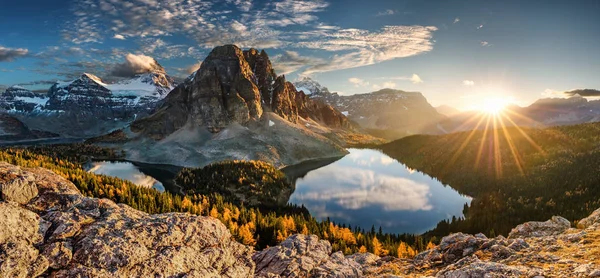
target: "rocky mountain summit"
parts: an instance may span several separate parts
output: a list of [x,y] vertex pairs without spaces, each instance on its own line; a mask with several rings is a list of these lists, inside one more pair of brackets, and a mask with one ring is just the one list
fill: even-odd
[[259,277],[514,277],[600,277],[600,209],[578,222],[576,228],[572,228],[570,221],[558,216],[544,222],[528,222],[514,228],[507,237],[487,238],[484,234],[471,235],[456,233],[443,238],[438,246],[419,254],[412,259],[381,257],[368,253],[344,255],[340,252],[332,253],[331,244],[312,235],[293,235],[278,245],[256,252],[234,241],[226,227],[216,219],[183,213],[173,213],[150,215],[108,200],[84,197],[73,184],[51,171],[40,168],[23,168],[0,161],[0,277]]
[[68,82],[57,82],[44,94],[34,93],[24,88],[17,86],[10,87],[0,98],[0,107],[34,129],[51,131],[67,136],[83,137],[100,135],[115,129],[125,126],[138,117],[150,114],[162,99],[175,87],[174,80],[160,67],[156,71],[136,75],[132,78],[111,84],[104,83],[100,78],[92,74],[85,73],[75,80]]
[[198,167],[211,162],[229,159],[258,159],[280,166],[295,164],[308,159],[327,158],[346,154],[342,147],[351,140],[377,140],[373,137],[362,134],[354,127],[343,114],[323,101],[311,99],[282,76],[277,76],[265,51],[250,49],[244,51],[233,45],[215,47],[203,62],[199,70],[170,92],[153,114],[134,121],[130,127],[89,141],[96,143],[109,143],[126,151],[129,159],[136,161]]

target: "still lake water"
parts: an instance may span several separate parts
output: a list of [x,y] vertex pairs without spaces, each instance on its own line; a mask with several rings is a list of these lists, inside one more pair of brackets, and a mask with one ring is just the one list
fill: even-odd
[[153,188],[161,192],[165,192],[165,188],[162,183],[153,177],[142,172],[139,167],[130,162],[110,161],[95,161],[89,163],[86,168],[88,172],[121,178],[132,182],[140,186]]
[[350,154],[330,164],[308,172],[301,177],[296,177],[296,188],[290,199],[289,203],[305,206],[313,216],[319,219],[329,218],[337,223],[357,225],[367,230],[373,225],[382,227],[385,232],[400,233],[421,233],[435,227],[439,221],[455,216],[460,218],[465,202],[470,204],[471,198],[460,194],[452,188],[444,185],[436,179],[406,167],[405,165],[376,150],[362,149],[349,149]]
[[[374,225],[377,229],[380,225],[385,232],[400,233],[422,233],[435,227],[439,221],[455,216],[460,218],[465,202],[470,204],[471,198],[460,194],[450,187],[444,185],[434,178],[408,168],[403,164],[376,150],[362,149],[348,149],[350,153],[343,158],[308,162],[282,169],[295,183],[295,190],[288,203],[305,206],[313,216],[323,220],[329,217],[334,222],[369,229]],[[178,194],[181,189],[173,183],[174,175],[182,168],[170,165],[158,165],[116,161],[95,161],[88,164],[86,169],[90,172],[123,178],[141,186],[154,188],[162,192],[166,190]]]

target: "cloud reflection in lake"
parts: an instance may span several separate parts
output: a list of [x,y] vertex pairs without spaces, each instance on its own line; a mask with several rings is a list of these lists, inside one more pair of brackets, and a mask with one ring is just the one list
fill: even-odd
[[343,158],[327,166],[311,171],[296,181],[296,189],[289,202],[296,204],[304,204],[315,217],[323,219],[328,217],[333,220],[368,228],[372,225],[381,226],[386,230],[392,232],[423,232],[434,227],[441,220],[453,215],[462,216],[463,205],[470,202],[470,198],[459,194],[451,188],[443,185],[437,180],[408,168],[394,159],[378,151],[361,149],[350,149],[350,154]]

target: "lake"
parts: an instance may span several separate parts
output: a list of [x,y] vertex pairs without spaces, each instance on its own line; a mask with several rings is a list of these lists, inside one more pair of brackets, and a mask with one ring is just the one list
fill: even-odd
[[[336,158],[305,162],[282,169],[295,185],[295,190],[289,200],[289,204],[304,205],[312,215],[321,220],[329,218],[336,222],[368,229],[374,225],[377,229],[381,226],[385,232],[398,233],[422,233],[435,227],[440,220],[461,217],[464,204],[471,202],[471,198],[460,194],[452,188],[441,183],[436,179],[414,170],[408,168],[403,164],[376,150],[364,149],[347,149],[350,153],[342,158]],[[139,185],[180,194],[180,188],[172,182],[176,174],[182,168],[171,165],[161,165],[122,161],[96,161],[88,163],[86,169],[91,172],[122,178]]]
[[[85,167],[87,171],[92,173],[116,177],[130,181],[137,185],[150,188],[153,188],[161,192],[165,192],[165,187],[161,181],[154,177],[155,175],[154,171],[149,171],[143,167],[139,166],[127,161],[95,161],[88,163]],[[146,173],[145,173],[141,170],[146,170]]]
[[[463,216],[462,210],[466,202],[470,204],[471,198],[460,194],[449,186],[444,185],[437,180],[420,172],[408,168],[403,164],[376,150],[364,149],[349,149],[349,154],[342,158],[327,165],[317,164],[314,170],[291,174],[293,167],[283,169],[295,182],[296,188],[290,199],[289,204],[304,205],[312,215],[319,219],[329,218],[335,222],[369,229],[374,225],[377,229],[380,225],[385,232],[400,233],[422,233],[435,227],[440,220]],[[309,165],[303,164],[302,168],[306,169]]]

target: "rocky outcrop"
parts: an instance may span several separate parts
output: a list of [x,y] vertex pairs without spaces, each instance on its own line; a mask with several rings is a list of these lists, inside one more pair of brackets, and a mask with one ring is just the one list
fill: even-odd
[[[251,259],[250,249],[234,241],[227,228],[216,219],[181,213],[150,215],[108,200],[83,197],[72,183],[45,169],[27,169],[0,162],[0,184],[2,188],[2,200],[0,204],[0,277],[230,277],[251,277],[254,271],[254,264]],[[37,187],[37,195],[31,187]]]
[[554,216],[549,220],[545,222],[529,222],[519,225],[510,231],[509,238],[537,237],[548,236],[560,234],[564,232],[571,227],[570,222],[566,219],[562,217],[558,216]]
[[379,257],[369,253],[361,253],[345,256],[340,252],[333,253],[330,243],[313,235],[293,235],[278,245],[253,253],[251,249],[234,241],[226,227],[216,219],[180,213],[150,215],[108,200],[84,197],[73,184],[53,172],[40,168],[22,168],[0,161],[0,186],[2,190],[0,204],[0,277],[273,277],[443,277],[447,278],[470,277],[600,277],[598,254],[600,247],[600,209],[580,221],[578,227],[573,229],[563,217],[557,217],[545,222],[529,222],[515,228],[509,239],[502,236],[487,238],[484,234],[471,235],[458,233],[443,237],[439,245],[410,259]]
[[330,243],[324,240],[319,240],[317,236],[313,235],[302,235],[298,234],[289,237],[278,246],[268,248],[253,255],[253,259],[256,264],[256,277],[263,277],[363,277],[362,267],[357,261],[345,256],[340,252],[332,253],[332,249]]

